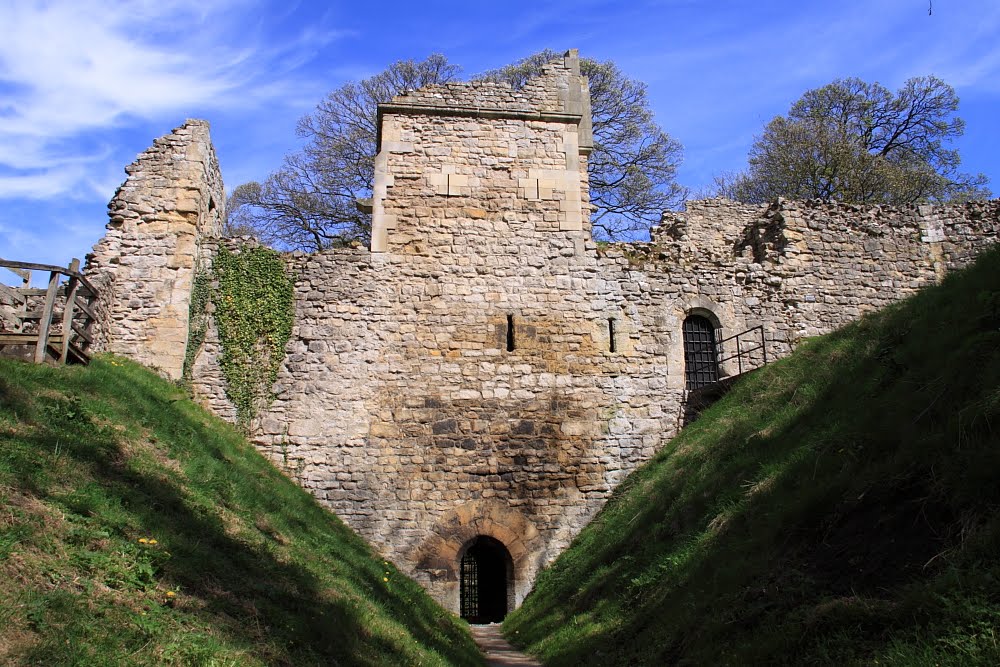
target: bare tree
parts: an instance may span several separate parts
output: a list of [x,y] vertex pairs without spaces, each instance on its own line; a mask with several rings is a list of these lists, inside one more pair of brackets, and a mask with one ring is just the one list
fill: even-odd
[[377,104],[389,101],[405,90],[453,80],[461,70],[436,53],[420,63],[411,60],[396,62],[383,72],[358,82],[350,82],[333,91],[317,106],[316,110],[299,121],[296,133],[305,140],[305,148],[287,155],[282,166],[262,183],[250,182],[238,186],[231,195],[229,227],[253,231],[263,242],[280,247],[315,251],[353,241],[367,242],[370,236],[371,217],[358,211],[355,203],[358,198],[370,196],[374,172],[377,124]]
[[946,144],[962,134],[965,123],[955,115],[959,101],[952,87],[933,76],[911,78],[894,94],[881,85],[854,78],[835,81],[823,87],[806,92],[792,107],[787,117],[776,116],[756,138],[749,155],[747,172],[716,178],[719,195],[750,202],[765,202],[780,196],[799,199],[820,198],[859,203],[903,204],[925,201],[951,201],[990,197],[986,176],[959,173],[960,153]]
[[[304,148],[287,156],[282,167],[262,183],[252,182],[238,186],[231,196],[229,227],[242,233],[251,232],[270,245],[313,251],[352,241],[369,241],[371,217],[358,211],[354,201],[371,195],[377,127],[377,105],[406,90],[456,80],[460,69],[438,54],[422,61],[400,61],[381,73],[359,82],[350,82],[331,92],[315,109],[298,123],[297,132],[305,141]],[[582,59],[580,68],[590,79],[595,147],[588,162],[595,238],[603,239],[633,238],[647,231],[650,225],[658,221],[663,210],[680,205],[687,191],[674,181],[683,147],[655,124],[643,83],[627,78],[614,63]],[[542,72],[542,67],[559,56],[553,51],[543,51],[510,66],[483,74],[480,79],[505,81],[517,88]]]

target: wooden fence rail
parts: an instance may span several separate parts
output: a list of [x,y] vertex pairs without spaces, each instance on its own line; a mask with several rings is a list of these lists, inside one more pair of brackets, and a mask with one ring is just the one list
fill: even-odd
[[[12,351],[25,357],[24,350],[34,347],[31,356],[36,363],[42,363],[50,356],[61,363],[72,361],[87,364],[91,358],[89,350],[93,343],[93,332],[99,295],[96,289],[79,271],[80,261],[74,258],[68,267],[12,261],[0,258],[0,268],[7,268],[18,277],[19,284],[12,286],[0,284],[0,354]],[[46,288],[31,288],[31,278],[34,271],[49,273]]]

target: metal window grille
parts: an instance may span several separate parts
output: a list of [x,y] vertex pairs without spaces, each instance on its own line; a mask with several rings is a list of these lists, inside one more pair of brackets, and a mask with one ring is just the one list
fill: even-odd
[[707,318],[696,315],[692,315],[684,320],[682,331],[685,359],[686,389],[697,389],[718,382],[719,378],[718,348],[717,341],[719,333]]
[[460,609],[461,617],[467,619],[479,618],[478,579],[478,564],[476,558],[468,552],[461,559],[461,578]]

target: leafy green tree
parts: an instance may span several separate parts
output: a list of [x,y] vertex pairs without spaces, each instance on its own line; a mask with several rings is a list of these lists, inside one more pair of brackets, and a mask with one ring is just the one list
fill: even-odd
[[455,80],[460,70],[442,55],[435,54],[420,62],[410,60],[396,62],[383,72],[357,82],[350,82],[333,91],[297,124],[297,134],[306,141],[303,148],[286,156],[283,166],[262,182],[249,182],[235,188],[230,198],[228,228],[244,233],[251,231],[265,243],[282,247],[314,251],[353,241],[367,241],[370,235],[370,216],[357,211],[356,199],[370,196],[374,173],[374,157],[376,150],[377,104],[387,102],[405,90]]
[[[588,168],[594,237],[603,240],[633,238],[658,222],[664,210],[677,207],[687,195],[687,190],[676,182],[676,173],[682,159],[683,147],[657,125],[647,97],[645,84],[627,77],[613,61],[602,62],[584,58],[580,60],[581,73],[589,78],[593,126],[594,148],[588,160]],[[528,80],[541,74],[543,66],[559,57],[557,52],[545,50],[508,66],[487,72],[478,78],[505,82],[516,88],[522,87]]]
[[746,172],[716,178],[718,194],[742,201],[765,202],[780,196],[798,199],[822,198],[857,203],[903,204],[927,201],[955,201],[990,198],[986,177],[981,174],[975,176],[959,173],[960,155],[947,145],[964,132],[964,122],[956,116],[959,100],[952,87],[934,76],[910,78],[895,94],[878,83],[868,83],[856,78],[840,79],[818,89],[807,91],[791,108],[787,116],[778,116],[768,123],[751,148]]

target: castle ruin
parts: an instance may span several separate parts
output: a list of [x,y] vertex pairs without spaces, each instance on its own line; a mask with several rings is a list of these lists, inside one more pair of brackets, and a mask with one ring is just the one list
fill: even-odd
[[[540,568],[554,559],[602,506],[618,483],[675,434],[687,415],[691,389],[793,350],[798,339],[827,332],[932,283],[999,239],[1000,201],[943,206],[865,207],[815,201],[749,205],[723,200],[689,202],[686,213],[666,213],[648,243],[594,243],[589,222],[587,159],[592,145],[588,88],[573,50],[520,90],[493,83],[446,84],[410,92],[380,107],[371,246],[284,256],[295,285],[295,325],[274,391],[277,395],[252,437],[258,448],[450,609],[477,620],[495,620],[522,602]],[[105,347],[180,377],[186,343],[191,274],[214,254],[225,196],[205,124],[191,120],[139,157],[112,203],[108,235],[96,246],[87,271],[112,294],[104,324]],[[220,371],[218,334],[212,326],[193,368],[193,390],[214,412],[233,419]],[[730,336],[756,328],[764,348],[721,362],[743,344]]]

